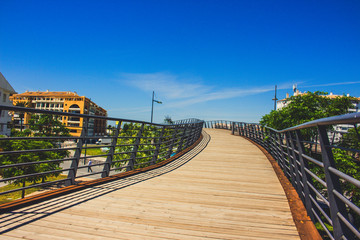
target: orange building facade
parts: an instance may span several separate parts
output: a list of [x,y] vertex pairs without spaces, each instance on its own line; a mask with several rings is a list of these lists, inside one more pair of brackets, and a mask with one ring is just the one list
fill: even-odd
[[[40,91],[32,92],[27,91],[27,92],[19,94],[14,94],[11,98],[13,105],[23,105],[27,107],[38,109],[83,114],[101,116],[107,116],[107,111],[96,104],[84,96],[80,96],[75,92],[53,92],[49,91],[41,92]],[[84,120],[79,117],[64,116],[59,119],[69,129],[72,136],[80,136],[84,125]],[[104,119],[98,119],[90,118],[87,124],[88,132],[88,136],[101,136],[106,134],[106,127],[107,121]],[[24,127],[28,123],[30,116],[29,114],[25,114],[23,121]]]

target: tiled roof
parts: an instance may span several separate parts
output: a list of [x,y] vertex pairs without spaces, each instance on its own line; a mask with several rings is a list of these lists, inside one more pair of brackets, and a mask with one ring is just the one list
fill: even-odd
[[33,92],[27,91],[27,92],[19,94],[16,94],[16,96],[30,97],[31,96],[41,96],[58,97],[75,97],[73,96],[79,97],[79,95],[75,92],[69,92],[62,91],[64,92],[58,91],[59,92],[53,91],[39,91]]

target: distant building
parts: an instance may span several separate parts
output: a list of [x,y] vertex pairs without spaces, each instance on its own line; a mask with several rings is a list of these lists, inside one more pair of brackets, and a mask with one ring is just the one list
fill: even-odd
[[[0,73],[0,104],[3,105],[8,106],[12,106],[12,104],[9,98],[12,95],[16,93],[12,86],[9,83],[5,78],[1,72]],[[0,135],[5,135],[9,136],[10,134],[11,129],[8,128],[8,124],[11,120],[11,116],[8,113],[8,111],[2,110],[0,116]]]
[[[84,96],[80,96],[75,92],[55,92],[47,91],[43,92],[39,91],[33,92],[26,91],[25,93],[19,94],[15,94],[11,97],[14,105],[19,103],[23,104],[27,107],[38,109],[74,113],[102,116],[107,116],[107,111],[102,108]],[[82,118],[76,117],[70,117],[64,116],[59,120],[69,129],[72,136],[80,136],[84,123]],[[88,136],[106,135],[106,120],[102,119],[98,119],[90,118],[88,124]],[[14,120],[19,120],[23,121],[25,126],[27,124],[30,118],[30,114],[25,114],[24,119],[19,119],[19,117],[15,115]]]

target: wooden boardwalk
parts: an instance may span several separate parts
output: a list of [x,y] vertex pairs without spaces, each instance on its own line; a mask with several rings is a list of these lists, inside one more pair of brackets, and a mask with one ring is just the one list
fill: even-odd
[[1,215],[0,226],[1,239],[87,239],[191,239],[300,239],[293,221],[285,194],[268,160],[258,148],[243,138],[230,135],[230,131],[210,129],[205,129],[212,139],[206,134],[201,144],[183,157],[161,168],[120,180],[89,188],[38,204]]

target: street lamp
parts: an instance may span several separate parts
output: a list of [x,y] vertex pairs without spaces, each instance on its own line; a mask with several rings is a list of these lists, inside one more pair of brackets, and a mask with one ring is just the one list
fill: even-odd
[[159,103],[157,104],[162,104],[162,102],[154,99],[154,92],[153,90],[152,98],[152,102],[151,117],[151,124],[153,121],[153,112],[154,102]]

